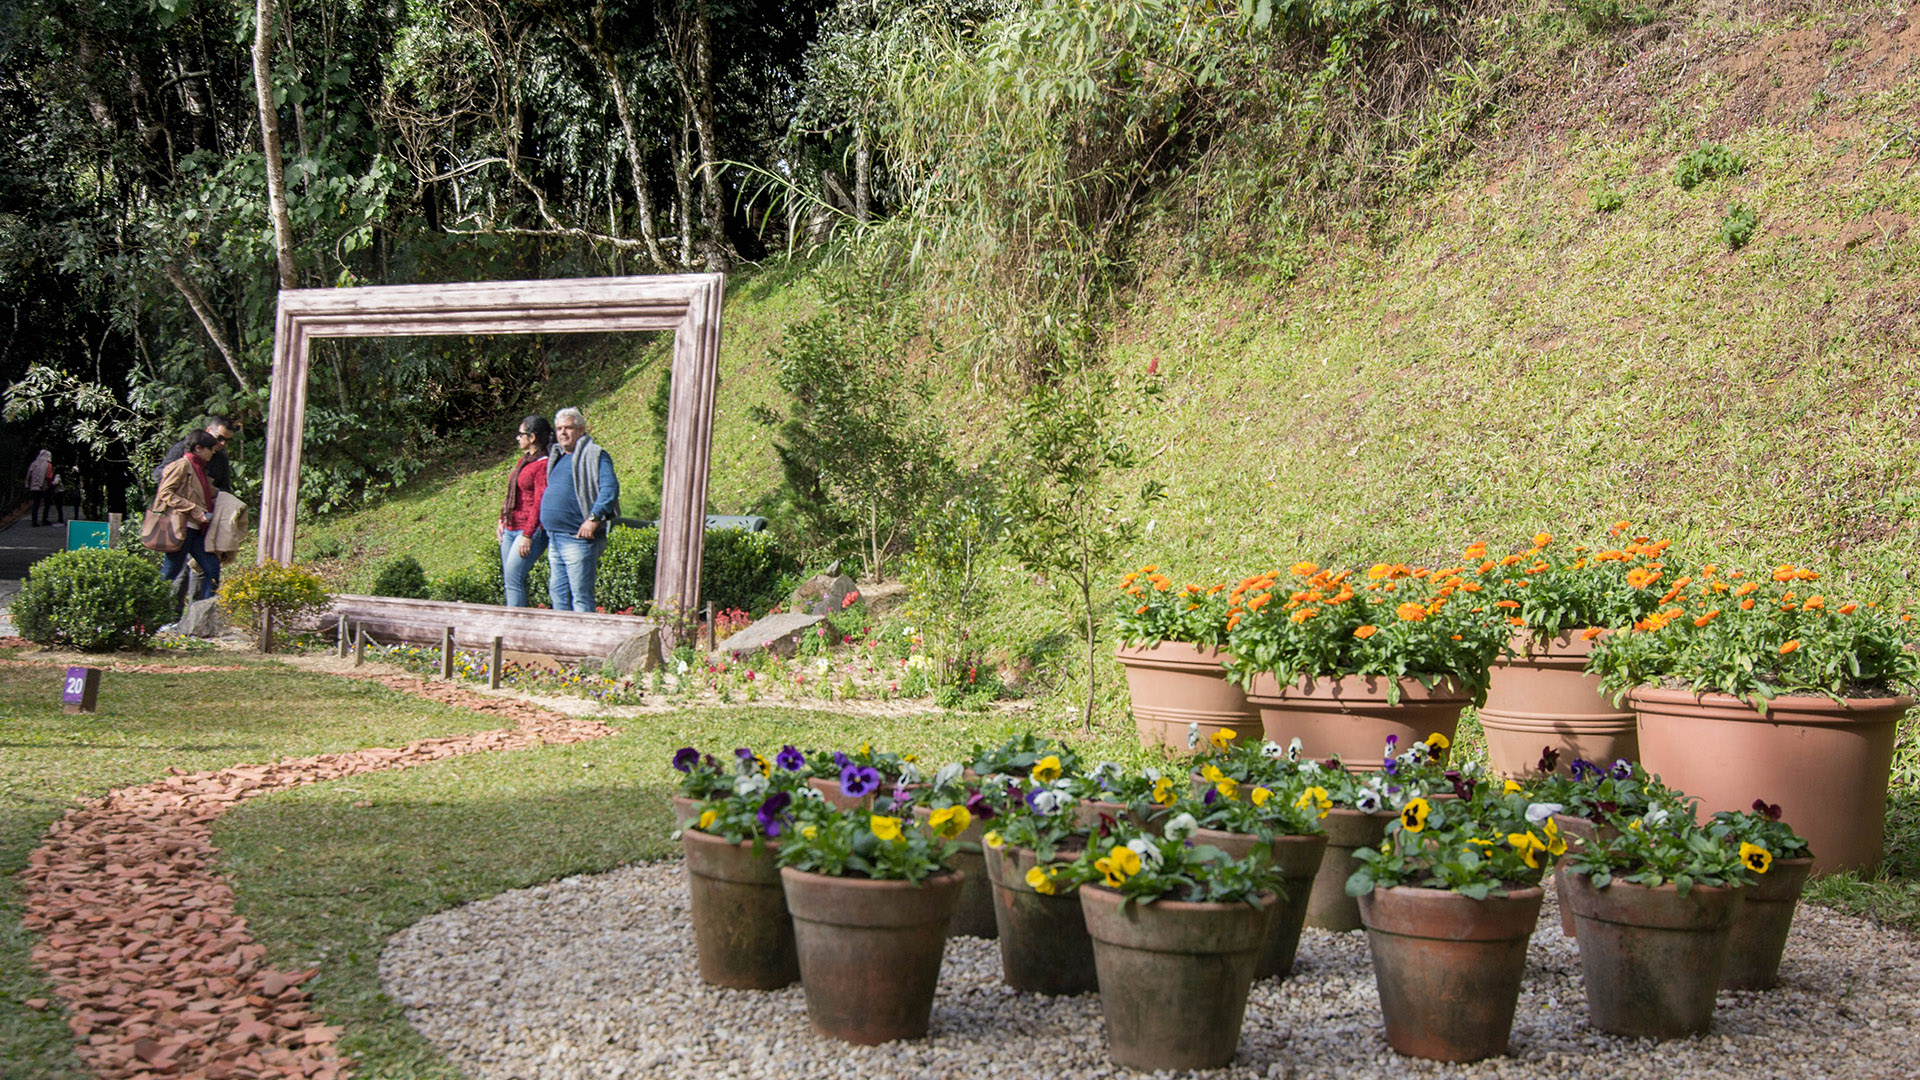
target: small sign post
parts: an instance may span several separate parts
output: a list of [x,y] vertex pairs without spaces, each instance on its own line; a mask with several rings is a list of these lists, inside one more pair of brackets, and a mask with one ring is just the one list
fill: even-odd
[[92,713],[96,711],[101,669],[77,666],[67,667],[64,677],[62,698],[64,709],[67,714]]

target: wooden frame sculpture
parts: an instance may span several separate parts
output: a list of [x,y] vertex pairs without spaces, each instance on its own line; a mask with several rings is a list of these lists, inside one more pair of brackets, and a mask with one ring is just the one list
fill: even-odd
[[613,278],[290,290],[279,293],[259,535],[259,560],[292,561],[311,341],[317,338],[672,330],[675,335],[654,597],[689,614],[698,604],[714,400],[725,276],[714,273]]

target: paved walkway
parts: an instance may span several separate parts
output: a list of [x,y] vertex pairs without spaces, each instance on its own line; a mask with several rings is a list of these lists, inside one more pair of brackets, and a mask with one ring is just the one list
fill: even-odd
[[9,636],[17,632],[6,614],[11,602],[30,566],[37,560],[65,549],[66,528],[61,525],[34,527],[28,515],[23,515],[0,531],[0,636]]

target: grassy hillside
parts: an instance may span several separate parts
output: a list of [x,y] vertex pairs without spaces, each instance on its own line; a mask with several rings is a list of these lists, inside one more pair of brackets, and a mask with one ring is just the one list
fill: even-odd
[[[1169,564],[1179,576],[1227,577],[1300,558],[1340,562],[1439,557],[1474,538],[1596,532],[1623,516],[1713,556],[1753,564],[1789,559],[1818,561],[1862,591],[1912,599],[1920,488],[1920,232],[1920,12],[1746,16],[1703,5],[1700,15],[1620,34],[1606,56],[1510,103],[1489,143],[1367,235],[1330,235],[1288,255],[1288,276],[1145,274],[1106,335],[1113,365],[1141,373],[1156,359],[1166,393],[1127,419],[1148,457],[1144,470],[1170,488],[1137,555]],[[712,481],[714,511],[746,510],[775,480],[767,433],[746,418],[753,404],[778,404],[771,357],[783,327],[813,312],[815,292],[802,271],[744,274],[728,295]],[[379,508],[312,527],[301,540],[348,536],[362,556],[411,550],[433,571],[464,563],[488,538],[505,456],[455,467]],[[646,409],[665,351],[644,345],[585,407],[632,485],[655,448]],[[986,637],[1010,655],[1053,629],[1039,585],[1006,567]],[[964,453],[985,454],[1006,405],[953,371],[942,404]],[[1683,191],[1674,178],[1678,159],[1712,142],[1746,162],[1745,170]],[[1751,210],[1757,223],[1746,245],[1731,251],[1720,230],[1735,203]],[[1179,265],[1147,239],[1141,267]]]

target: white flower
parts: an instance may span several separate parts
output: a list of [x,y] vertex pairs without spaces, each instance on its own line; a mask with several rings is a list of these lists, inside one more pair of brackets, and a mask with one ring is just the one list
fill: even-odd
[[1368,813],[1377,812],[1381,807],[1381,799],[1378,793],[1371,790],[1361,790],[1355,797],[1354,803],[1357,810]]
[[1182,812],[1167,821],[1163,827],[1163,836],[1170,842],[1182,842],[1195,833],[1199,827],[1196,819],[1192,813]]
[[1262,756],[1269,759],[1278,759],[1286,753],[1285,749],[1276,742],[1269,740],[1262,744],[1261,749]]
[[934,784],[935,788],[943,788],[960,778],[964,771],[964,766],[957,762],[950,762],[941,766],[935,775]]
[[1317,773],[1321,767],[1320,763],[1316,760],[1308,760],[1300,764],[1300,773],[1307,774]]
[[1042,815],[1050,815],[1072,803],[1071,797],[1060,791],[1050,788],[1041,791],[1034,796],[1032,804],[1035,811]]
[[832,660],[827,657],[819,657],[813,661],[812,666],[816,673],[824,674],[830,671],[832,667]]
[[1198,747],[1201,738],[1200,731],[1200,726],[1196,721],[1189,724],[1187,732],[1187,745],[1190,750]]
[[1657,827],[1666,825],[1670,817],[1669,811],[1664,807],[1657,806],[1650,809],[1642,818],[1643,827]]
[[1154,783],[1161,779],[1163,774],[1157,768],[1151,767],[1145,767],[1141,771],[1144,778],[1150,783]]
[[736,780],[734,786],[736,795],[743,796],[750,796],[757,795],[767,790],[769,783],[767,777],[756,772],[739,776]]
[[811,785],[805,785],[798,789],[798,794],[803,798],[807,798],[815,800],[824,800],[824,796],[821,791]]
[[680,660],[676,662],[677,664],[677,674],[684,674],[689,670],[686,660]]
[[1133,851],[1140,856],[1143,865],[1157,870],[1164,862],[1164,857],[1158,845],[1146,837],[1138,837],[1126,843],[1126,847]]
[[1297,762],[1300,761],[1303,754],[1303,746],[1300,738],[1296,736],[1290,740],[1287,750],[1287,757],[1289,761]]
[[922,781],[923,775],[915,763],[903,761],[900,766],[900,784],[916,784]]
[[1531,824],[1537,825],[1545,821],[1564,808],[1563,804],[1557,803],[1532,803],[1526,808],[1525,815],[1527,821]]
[[1416,766],[1423,764],[1427,758],[1429,751],[1425,743],[1421,742],[1415,742],[1406,753],[1402,755],[1402,760]]

